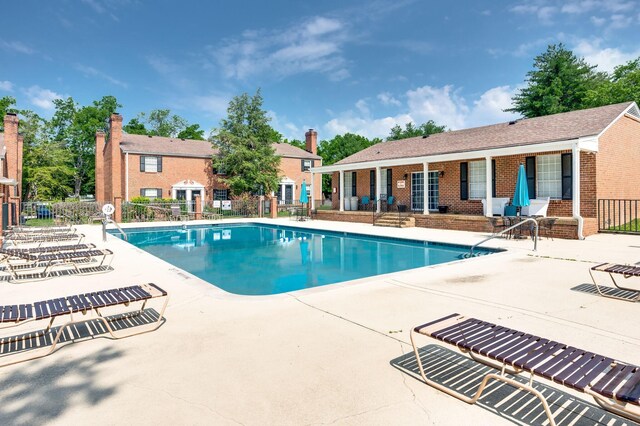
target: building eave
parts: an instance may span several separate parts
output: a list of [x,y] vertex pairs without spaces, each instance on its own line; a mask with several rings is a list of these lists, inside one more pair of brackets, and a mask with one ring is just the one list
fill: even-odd
[[368,169],[379,167],[384,168],[427,163],[470,160],[489,157],[496,157],[568,150],[572,149],[577,143],[579,148],[584,151],[593,152],[598,152],[598,135],[592,135],[575,139],[505,147],[450,153],[382,160],[343,164],[337,164],[310,168],[311,172],[316,173],[331,173],[341,171]]

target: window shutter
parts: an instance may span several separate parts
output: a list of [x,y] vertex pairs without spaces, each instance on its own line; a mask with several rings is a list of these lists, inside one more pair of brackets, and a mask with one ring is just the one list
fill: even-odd
[[536,167],[535,156],[526,157],[525,162],[525,166],[529,198],[532,199],[536,198]]
[[562,188],[562,200],[572,200],[572,153],[561,154],[561,166]]
[[142,188],[140,190],[140,196],[143,197],[145,196],[145,190],[146,189]]
[[468,163],[466,162],[460,162],[460,200],[468,200]]
[[314,164],[315,160],[311,160],[311,167],[314,167]]
[[157,159],[157,172],[162,172],[162,157],[158,156]]
[[357,194],[357,183],[356,178],[357,180],[357,174],[356,172],[352,172],[352,196],[356,196]]
[[393,186],[392,177],[392,169],[390,168],[388,169],[387,170],[387,197],[392,196],[392,190]]
[[301,159],[301,171],[305,171],[305,160],[303,159]]
[[162,198],[162,189],[158,188],[156,191],[156,197],[158,198]]
[[492,197],[496,198],[496,163],[495,159],[492,159],[491,165],[492,169]]
[[140,156],[140,170],[141,172],[145,172],[145,156]]
[[376,194],[376,179],[375,170],[371,170],[370,173],[370,198],[371,200],[375,200]]

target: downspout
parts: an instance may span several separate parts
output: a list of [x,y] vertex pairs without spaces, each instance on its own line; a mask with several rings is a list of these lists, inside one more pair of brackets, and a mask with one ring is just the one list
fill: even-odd
[[129,154],[127,151],[125,154],[125,201],[129,202]]
[[578,224],[577,232],[578,234],[578,239],[584,240],[583,230],[584,220],[580,213],[581,202],[580,197],[580,151],[577,140],[573,145],[572,150],[572,189],[573,201],[572,208],[573,218],[577,220]]

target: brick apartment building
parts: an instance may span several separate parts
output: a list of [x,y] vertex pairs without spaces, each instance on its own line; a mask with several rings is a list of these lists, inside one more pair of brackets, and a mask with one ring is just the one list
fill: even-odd
[[[229,199],[229,191],[212,166],[212,157],[217,153],[210,142],[196,140],[127,134],[123,132],[122,117],[118,114],[113,114],[110,119],[108,137],[102,132],[96,133],[96,200],[103,202],[114,202],[116,197],[129,202],[133,197],[144,196],[150,198],[169,198],[193,201],[199,195],[204,206],[215,199],[224,200]],[[317,132],[310,130],[306,133],[306,151],[288,144],[274,144],[275,153],[280,156],[281,177],[279,190],[276,194],[280,203],[297,203],[302,182],[306,181],[309,198],[321,200],[321,176],[317,175],[313,181],[309,169],[315,166],[321,166],[321,158],[317,154]]]
[[1,229],[5,229],[9,226],[17,224],[20,217],[22,173],[23,145],[23,138],[18,132],[18,128],[19,120],[16,114],[11,113],[7,113],[4,118],[4,132],[0,134],[0,195],[1,199],[0,208],[0,223]]
[[[378,200],[394,195],[396,205],[401,205],[414,212],[416,226],[481,231],[491,231],[490,221],[483,216],[482,198],[487,203],[486,216],[492,216],[492,197],[513,198],[519,164],[525,164],[530,198],[550,197],[548,216],[558,217],[557,235],[569,238],[578,238],[598,232],[598,199],[640,199],[639,171],[640,159],[640,111],[634,101],[613,105],[437,134],[381,143],[363,150],[332,165],[312,168],[314,174],[333,174],[333,211],[320,211],[319,218],[335,220],[371,222],[371,214],[345,211],[345,198],[356,196],[361,201],[363,196]],[[371,208],[380,209],[381,202]]]

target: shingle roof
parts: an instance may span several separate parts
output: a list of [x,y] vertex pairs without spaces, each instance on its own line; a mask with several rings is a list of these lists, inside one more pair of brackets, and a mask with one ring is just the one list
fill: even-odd
[[527,119],[518,120],[513,124],[509,122],[486,126],[434,134],[426,138],[418,137],[379,143],[343,159],[335,164],[348,164],[381,160],[416,157],[491,149],[576,139],[582,137],[597,135],[607,127],[611,122],[632,105],[632,101],[618,104]]
[[[217,151],[209,141],[191,140],[186,139],[152,136],[128,134],[123,134],[122,140],[120,146],[123,152],[140,153],[147,154],[188,157],[205,158],[212,157]],[[292,145],[283,143],[274,143],[273,145],[277,155],[284,157],[288,157],[310,159],[319,159],[322,158]]]

